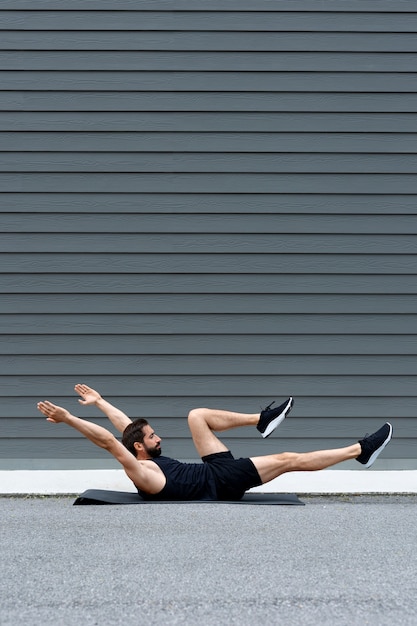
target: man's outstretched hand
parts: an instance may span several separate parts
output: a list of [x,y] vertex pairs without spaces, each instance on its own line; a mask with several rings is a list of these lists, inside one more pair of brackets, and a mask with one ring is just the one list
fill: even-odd
[[84,384],[77,384],[74,388],[76,392],[82,397],[78,400],[80,404],[85,405],[94,405],[97,401],[101,399],[101,395],[98,392]]
[[37,406],[38,410],[45,415],[48,421],[55,423],[65,422],[66,418],[69,414],[67,410],[52,403],[46,400],[38,403]]

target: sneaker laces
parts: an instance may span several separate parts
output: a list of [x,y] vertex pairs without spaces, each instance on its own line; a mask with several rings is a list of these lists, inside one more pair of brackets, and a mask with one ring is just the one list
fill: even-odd
[[275,401],[272,401],[268,406],[263,409],[262,408],[261,406],[261,412],[264,412],[270,410],[271,408],[275,403]]

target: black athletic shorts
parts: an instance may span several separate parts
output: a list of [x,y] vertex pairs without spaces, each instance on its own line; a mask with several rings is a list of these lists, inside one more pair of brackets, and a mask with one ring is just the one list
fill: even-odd
[[217,494],[219,500],[240,500],[248,489],[261,485],[262,481],[254,464],[249,458],[243,458],[235,459],[230,451],[211,454],[201,458],[203,462],[209,464],[214,476],[216,486]]

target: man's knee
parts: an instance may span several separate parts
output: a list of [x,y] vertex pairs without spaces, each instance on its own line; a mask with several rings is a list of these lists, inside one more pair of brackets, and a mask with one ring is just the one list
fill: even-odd
[[296,471],[299,465],[300,456],[299,453],[288,452],[284,452],[276,455],[277,460],[284,465],[286,472]]
[[255,466],[263,483],[268,482],[287,472],[297,471],[299,468],[299,453],[285,452],[282,453],[251,458],[251,459]]
[[193,408],[188,414],[188,423],[191,427],[194,424],[204,422],[206,421],[206,417],[207,415],[208,409],[204,408]]

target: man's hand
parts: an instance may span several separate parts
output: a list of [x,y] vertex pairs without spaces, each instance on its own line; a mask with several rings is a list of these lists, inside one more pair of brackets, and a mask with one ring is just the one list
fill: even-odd
[[37,403],[38,410],[45,415],[48,421],[55,423],[65,422],[67,417],[69,416],[69,412],[65,409],[45,400],[45,401]]
[[94,405],[97,401],[101,399],[101,395],[98,392],[84,384],[77,384],[74,389],[82,398],[78,400],[80,404],[85,405]]
[[76,384],[74,389],[81,397],[78,402],[83,405],[94,405],[108,417],[116,429],[123,433],[124,429],[133,421],[124,413],[111,404],[100,395],[100,393],[84,384]]

